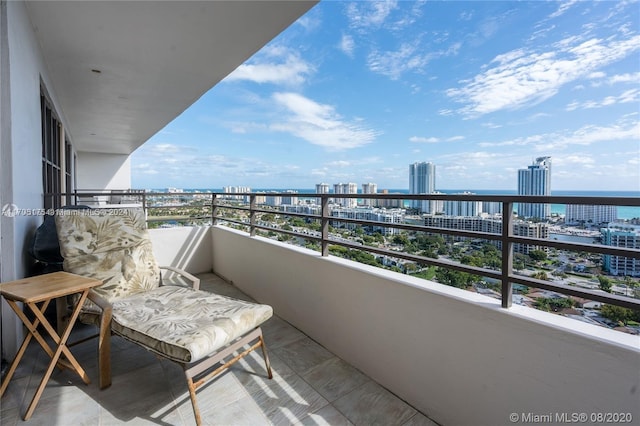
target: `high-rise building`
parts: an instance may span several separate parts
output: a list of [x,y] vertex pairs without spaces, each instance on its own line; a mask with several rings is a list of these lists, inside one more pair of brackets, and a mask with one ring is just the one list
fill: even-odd
[[[376,194],[377,192],[377,184],[373,183],[363,183],[362,186],[362,194]],[[363,200],[363,204],[367,206],[372,206],[376,205],[375,200],[368,198],[364,198]]]
[[482,212],[491,215],[497,214],[501,214],[502,212],[502,203],[498,202],[492,202],[484,201],[486,202],[482,202]]
[[[502,233],[502,221],[497,219],[477,216],[458,216],[436,215],[424,215],[424,226],[453,229],[478,232],[484,232],[498,234]],[[535,223],[530,221],[516,220],[513,224],[513,235],[544,239],[549,238],[549,225],[546,223]],[[514,253],[528,254],[534,250],[550,251],[547,246],[515,243],[513,246]],[[497,240],[490,242],[500,249],[502,245],[502,241]],[[462,241],[469,238],[465,237],[453,236],[453,241]]]
[[[404,222],[405,209],[384,209],[368,207],[357,207],[355,208],[338,208],[331,210],[331,216],[336,218],[364,220],[389,224],[400,224]],[[396,228],[373,225],[365,225],[365,230],[369,232],[378,232],[387,236],[399,234],[400,230]],[[355,229],[358,225],[351,223],[347,223],[339,221],[331,221],[331,226],[338,228]]]
[[[342,184],[344,183],[334,184],[334,194],[358,194],[358,188],[356,183],[350,183]],[[335,202],[344,207],[357,207],[357,198],[336,198]]]
[[[404,200],[401,198],[397,199],[378,199],[374,204],[375,207],[390,208],[404,208]],[[390,193],[388,189],[383,189],[378,193],[384,194],[388,194]]]
[[[551,175],[551,157],[547,156],[536,158],[535,162],[526,169],[522,169],[518,170],[518,195],[525,195],[546,196],[551,195],[550,185]],[[517,212],[519,216],[527,218],[535,218],[544,219],[550,216],[551,210],[550,204],[531,203],[519,203]]]
[[[417,162],[409,165],[409,192],[412,194],[431,194],[435,192],[436,167],[433,163],[427,162]],[[412,207],[417,208],[426,213],[430,213],[430,203],[427,201],[414,200],[410,203]]]
[[[454,216],[478,216],[483,212],[482,207],[483,204],[482,201],[477,201],[445,200],[443,203],[443,210],[445,215]],[[463,192],[458,195],[473,195],[473,193],[469,192]]]
[[[601,229],[602,239],[602,244],[610,246],[629,248],[635,249],[640,248],[640,226],[621,224],[609,224],[608,227]],[[640,259],[635,258],[611,255],[603,255],[603,269],[612,275],[631,276],[635,277],[640,276]]]
[[265,204],[269,206],[280,206],[282,203],[282,197],[278,195],[273,195],[269,193],[267,193],[265,197]]
[[[251,188],[244,186],[224,186],[223,191],[225,194],[230,193],[251,193]],[[236,195],[229,195],[224,197],[228,199],[243,200],[248,203],[249,198],[248,196]]]
[[579,205],[567,204],[565,212],[565,223],[572,225],[583,223],[597,224],[615,222],[617,218],[617,206],[609,205]]
[[298,192],[294,190],[287,190],[283,192],[288,195],[283,195],[281,199],[281,204],[291,205],[295,205],[298,204],[298,197],[294,194],[298,194]]
[[223,188],[223,192],[226,193],[248,193],[252,192],[250,187],[242,186],[226,186],[224,187]]
[[319,194],[328,194],[330,190],[330,188],[329,184],[325,183],[319,183],[321,184],[316,184],[316,193]]

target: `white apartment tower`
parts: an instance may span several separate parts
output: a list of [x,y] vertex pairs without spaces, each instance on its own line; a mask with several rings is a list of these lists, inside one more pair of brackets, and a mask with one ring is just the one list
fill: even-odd
[[593,224],[598,224],[615,222],[617,219],[617,206],[609,205],[579,205],[567,204],[565,212],[565,224],[578,224],[582,222]]
[[[617,224],[609,224],[608,227],[601,229],[602,239],[602,244],[610,246],[635,249],[640,248],[640,226],[635,225]],[[640,259],[635,258],[611,255],[603,255],[603,269],[612,275],[637,277],[640,276]]]
[[316,193],[319,194],[328,194],[330,190],[330,188],[329,184],[325,183],[319,183],[321,184],[316,184]]
[[297,196],[298,192],[294,190],[288,190],[283,192],[288,195],[283,195],[281,199],[281,204],[286,205],[297,205],[299,201],[298,197]]
[[[535,162],[526,169],[522,169],[518,170],[518,195],[527,195],[546,196],[551,195],[550,187],[551,171],[551,157],[547,156],[536,158]],[[550,216],[551,208],[550,204],[528,203],[519,203],[517,212],[519,216],[527,218],[537,218],[544,219]]]
[[[445,200],[443,204],[443,210],[445,215],[452,216],[476,216],[480,215],[483,211],[483,205],[482,201],[475,201]],[[473,195],[473,193],[469,192],[465,192],[458,195]]]
[[[334,194],[358,194],[358,187],[356,183],[350,183],[342,184],[344,183],[334,184]],[[357,206],[357,198],[336,198],[335,202],[344,207],[350,208]]]
[[[436,167],[433,163],[427,162],[417,162],[409,165],[409,192],[412,194],[431,194],[435,192]],[[430,202],[415,200],[410,203],[412,207],[421,209],[424,213],[430,213]]]
[[[362,186],[362,194],[376,194],[377,192],[377,184],[375,183],[363,183]],[[374,206],[376,200],[368,199],[369,198],[364,198],[363,200],[363,204],[367,206]]]

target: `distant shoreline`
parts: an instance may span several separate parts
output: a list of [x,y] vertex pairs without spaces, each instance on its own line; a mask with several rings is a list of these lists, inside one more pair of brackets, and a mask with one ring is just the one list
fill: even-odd
[[[558,190],[550,192],[552,196],[572,196],[621,197],[640,197],[640,190],[636,191],[610,190]],[[512,190],[506,189],[502,190],[464,189],[438,189],[441,193],[448,194],[470,192],[479,195],[517,195],[517,190]],[[292,188],[251,188],[252,192],[274,191],[278,192],[291,191],[296,191],[299,193],[315,193],[315,188]],[[204,192],[208,191],[217,192],[223,192],[223,188],[184,188],[183,191],[189,191]],[[384,189],[390,193],[394,193],[409,194],[409,189],[396,189],[379,187],[379,191]],[[167,188],[155,188],[151,190],[163,191]]]
[[[551,192],[551,195],[559,196],[608,197],[640,197],[640,191],[599,191],[577,190],[559,190]],[[466,191],[479,195],[517,195],[517,190],[485,190],[441,189],[439,191],[445,194],[461,193]],[[617,206],[617,218],[623,220],[629,220],[635,218],[640,218],[640,207]],[[273,191],[277,192],[292,191],[297,191],[298,193],[311,194],[315,193],[315,188],[251,188],[252,192],[264,192]],[[186,188],[182,191],[191,192],[224,192],[221,188]],[[551,204],[551,214],[564,215],[566,210],[564,204]],[[391,193],[409,194],[409,189],[392,189],[380,188],[379,190],[384,189]],[[167,188],[165,188],[159,191],[163,191]]]

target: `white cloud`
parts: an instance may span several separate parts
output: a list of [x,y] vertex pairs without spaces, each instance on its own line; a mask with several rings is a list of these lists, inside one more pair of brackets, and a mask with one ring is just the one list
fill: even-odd
[[313,71],[313,67],[301,58],[298,54],[283,47],[270,47],[263,50],[253,62],[240,65],[236,70],[226,77],[224,81],[228,82],[245,80],[257,83],[290,84],[302,84]]
[[303,27],[307,31],[312,31],[316,29],[322,25],[322,20],[312,12],[302,15],[302,17],[295,21],[295,25],[299,25]]
[[459,15],[459,19],[463,21],[470,21],[473,17],[474,14],[473,11],[464,11]]
[[409,138],[410,143],[411,142],[418,143],[437,143],[441,140],[435,137],[423,137],[413,136]]
[[621,83],[640,83],[640,72],[635,72],[637,73],[629,73],[611,76],[608,80],[609,85],[610,84]]
[[[418,37],[409,42],[402,42],[396,50],[389,50],[383,51],[375,49],[370,52],[367,58],[367,65],[371,71],[387,76],[393,80],[399,79],[401,75],[407,72],[416,72],[421,73],[430,61],[438,58],[458,55],[462,46],[462,42],[455,42],[451,43],[446,47],[440,50],[429,50],[422,46],[420,38]],[[435,79],[435,76],[430,79]]]
[[606,77],[606,75],[604,72],[598,71],[600,72],[593,72],[586,76],[586,78],[591,79],[600,79]]
[[334,161],[327,163],[327,167],[339,167],[341,168],[353,166],[351,165],[353,164],[348,161],[340,160],[336,160],[338,161]]
[[232,133],[241,134],[246,134],[252,132],[260,131],[264,131],[268,129],[268,127],[266,124],[258,122],[246,122],[234,121],[230,121],[223,124],[225,127],[229,128]]
[[313,144],[321,146],[333,151],[356,148],[371,143],[380,132],[366,128],[359,122],[362,120],[355,120],[351,122],[344,120],[335,110],[333,106],[318,103],[297,93],[274,93],[273,98],[277,104],[283,107],[289,114],[284,121],[272,124],[271,129],[278,131],[288,132]]
[[402,74],[408,71],[419,71],[426,66],[430,59],[430,55],[424,54],[418,52],[418,44],[414,42],[412,43],[404,43],[395,51],[385,51],[383,52],[375,50],[368,55],[367,62],[370,70],[389,77],[393,80],[399,79]]
[[555,12],[550,15],[549,14],[549,18],[556,18],[560,16],[566,12],[572,6],[577,3],[577,0],[572,0],[570,1],[564,1],[560,2],[560,4],[559,8]]
[[163,144],[158,144],[152,145],[148,147],[153,153],[162,154],[174,153],[180,151],[180,147],[176,145],[165,143]]
[[514,109],[538,103],[555,95],[561,86],[592,74],[601,67],[623,58],[640,48],[640,35],[623,40],[609,40],[591,39],[582,43],[577,37],[567,38],[555,44],[554,50],[546,52],[531,52],[520,49],[497,56],[491,63],[491,67],[471,80],[463,81],[463,87],[447,90],[447,95],[458,101],[467,104],[459,111],[470,118],[505,109]]
[[530,40],[527,41],[532,42],[538,39],[539,38],[544,38],[556,28],[556,25],[551,25],[546,27],[545,27],[535,31],[529,39]]
[[596,161],[592,158],[590,154],[584,153],[580,153],[582,154],[577,154],[564,156],[560,156],[553,158],[553,162],[554,166],[560,166],[577,165],[588,166],[595,165]]
[[573,111],[579,109],[588,109],[599,108],[611,105],[635,102],[640,102],[640,89],[630,89],[617,96],[608,96],[598,101],[590,100],[580,102],[576,101],[569,103],[565,109],[568,111]]
[[133,168],[134,173],[139,173],[148,175],[152,175],[159,174],[159,171],[154,168],[151,164],[147,163],[141,163],[143,164],[134,165]]
[[343,52],[350,57],[353,57],[353,53],[355,48],[355,42],[352,36],[348,35],[343,35],[340,41],[339,45],[339,49]]
[[453,142],[466,139],[464,138],[466,137],[459,135],[443,139],[435,137],[425,137],[413,136],[409,138],[409,142],[420,143],[430,143],[449,142]]
[[371,2],[370,1],[362,2],[352,2],[347,5],[346,14],[351,26],[355,28],[366,29],[373,27],[374,29],[382,26],[389,15],[397,6],[397,1],[393,0]]
[[482,142],[478,144],[481,147],[527,146],[532,145],[537,151],[541,151],[552,148],[556,150],[563,149],[571,145],[590,145],[595,143],[621,141],[628,140],[638,140],[640,133],[640,122],[633,120],[623,119],[608,126],[587,125],[573,131],[550,133],[534,135],[498,142]]

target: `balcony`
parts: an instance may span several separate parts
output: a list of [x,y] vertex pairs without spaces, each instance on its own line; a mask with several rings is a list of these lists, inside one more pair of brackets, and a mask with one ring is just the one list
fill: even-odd
[[[282,319],[274,317],[263,326],[275,377],[271,381],[266,377],[262,357],[253,353],[197,393],[205,424],[220,425],[307,424],[385,424],[430,425],[435,423],[359,371],[328,351]],[[94,382],[87,386],[69,371],[55,371],[30,422],[37,424],[61,425],[76,424],[156,424],[189,425],[195,423],[182,369],[176,364],[162,360],[141,348],[115,336],[112,350],[113,368],[113,386],[100,392],[95,382],[98,373],[95,340],[75,346],[73,351]],[[0,423],[8,426],[22,423],[20,417],[29,403],[46,365],[46,357],[38,344],[32,344],[26,357],[2,400]],[[246,300],[252,299],[212,273],[200,274],[202,289]],[[81,338],[91,327],[79,325],[70,340]]]
[[[592,424],[620,418],[598,416],[630,414],[636,424],[640,418],[640,338],[513,303],[514,284],[637,309],[638,299],[560,284],[519,274],[514,261],[514,246],[531,244],[639,260],[638,248],[566,243],[513,234],[509,215],[504,215],[500,232],[440,228],[423,224],[396,224],[398,230],[439,233],[454,238],[480,238],[500,245],[500,270],[369,246],[368,252],[490,278],[500,283],[499,299],[329,255],[331,246],[360,250],[366,247],[331,234],[327,197],[321,197],[322,212],[308,220],[320,222],[320,235],[305,235],[269,224],[255,196],[240,206],[209,193],[210,202],[202,204],[203,226],[152,230],[154,245],[161,263],[182,267],[194,273],[215,273],[252,298],[272,305],[281,320],[270,325],[267,343],[282,362],[276,365],[277,379],[262,386],[258,375],[228,374],[202,392],[213,410],[226,402],[223,389],[236,389],[246,404],[234,407],[229,422],[243,423],[247,413],[261,413],[274,422],[333,423],[331,406],[357,425],[375,422],[347,414],[349,408],[315,388],[323,399],[306,397],[305,384],[315,387],[306,373],[287,374],[284,351],[296,329],[431,419],[443,425],[499,425],[535,419],[567,423],[573,413],[585,413]],[[0,90],[2,94],[0,121],[0,204],[33,210],[48,204],[40,198],[43,188],[72,190],[75,181],[88,188],[112,188],[131,184],[129,155],[201,96],[317,2],[158,2],[152,9],[142,2],[4,2],[0,2]],[[105,423],[191,423],[184,411],[184,388],[164,387],[163,376],[170,380],[175,371],[136,350],[119,344],[114,349],[114,364],[121,385],[99,393],[96,385],[78,386],[60,373],[36,413],[39,423],[75,424],[103,417]],[[1,280],[12,280],[27,275],[26,245],[41,216],[1,217]],[[12,392],[1,401],[1,424],[12,424],[43,361],[41,351],[35,351]],[[9,309],[2,309],[2,353],[11,354],[22,330]],[[566,199],[578,205],[640,205],[640,199],[595,199]],[[488,198],[509,212],[516,202],[551,203],[553,198]],[[421,415],[411,417],[402,410],[386,416],[380,423],[425,423]],[[313,242],[318,250],[289,245],[269,238],[269,233]],[[62,155],[41,174],[42,149],[54,145],[60,141],[60,149],[51,149],[51,159]],[[96,366],[93,348],[78,346],[80,362]],[[348,226],[378,226],[359,219],[344,217],[341,222]],[[324,417],[301,417],[300,408]],[[338,380],[338,373],[328,368],[326,377]],[[291,376],[302,388],[279,379]],[[116,199],[99,199],[106,207]],[[91,418],[73,417],[88,411]],[[47,174],[58,167],[60,176]],[[230,212],[241,212],[235,220]]]
[[[261,414],[264,423],[339,424],[343,417],[355,424],[372,424],[366,403],[372,401],[380,408],[388,399],[395,408],[379,422],[383,424],[429,424],[429,419],[444,425],[508,425],[516,417],[529,420],[549,414],[553,424],[584,412],[593,425],[604,413],[624,413],[625,418],[640,419],[640,338],[524,306],[510,303],[510,298],[497,299],[430,281],[328,255],[321,246],[341,243],[330,235],[320,235],[320,251],[292,245],[256,234],[271,225],[259,221],[260,210],[270,210],[256,205],[226,207],[247,213],[246,219],[223,218],[224,203],[209,193],[211,218],[224,224],[150,230],[159,263],[181,267],[193,272],[213,271],[233,285],[227,291],[240,291],[261,302],[271,304],[279,318],[269,324],[266,338],[279,376],[272,382],[261,379],[258,360],[251,359],[201,392],[199,399],[209,415],[229,416],[211,422],[254,424],[242,415]],[[178,373],[165,365],[151,362],[146,353],[117,344],[113,367],[120,368],[110,390],[99,392],[96,385],[51,387],[50,408],[39,406],[35,416],[48,412],[61,417],[83,410],[75,408],[91,402],[94,418],[102,413],[107,422],[191,422],[181,378],[170,379]],[[510,268],[509,253],[515,243],[542,244],[639,258],[638,249],[558,242],[513,235],[509,231],[499,234],[481,234],[481,238],[502,240],[503,270],[487,270],[431,258],[417,260],[480,274],[492,274],[505,278],[507,292],[513,282],[601,299],[608,303],[636,307],[637,299],[555,284],[515,274]],[[324,393],[302,361],[310,351],[317,362],[338,363],[316,371],[325,381],[344,384],[361,383],[348,392],[358,403]],[[595,202],[639,206],[635,199],[563,200],[576,203]],[[479,239],[476,231],[424,228],[429,231]],[[95,367],[95,361],[93,349],[85,349],[80,361]],[[122,403],[131,401],[123,393],[130,385],[136,392],[130,410]],[[29,382],[27,372],[13,395],[22,395]],[[16,409],[3,400],[3,421]],[[381,396],[367,396],[369,387],[377,389],[385,388]],[[173,387],[167,388],[154,371],[168,377]],[[308,384],[324,399],[307,396]],[[354,375],[349,379],[340,379],[343,369]],[[328,222],[326,211],[313,219]],[[247,366],[259,374],[253,375],[240,371]],[[236,389],[237,393],[227,398],[226,389]],[[530,202],[554,202],[535,198]],[[249,230],[231,229],[234,224]],[[65,395],[80,395],[79,401]],[[410,406],[398,403],[392,394]],[[32,360],[37,367],[40,354]],[[503,203],[517,202],[505,197]],[[222,405],[232,411],[217,410]],[[234,404],[240,398],[245,405]]]

